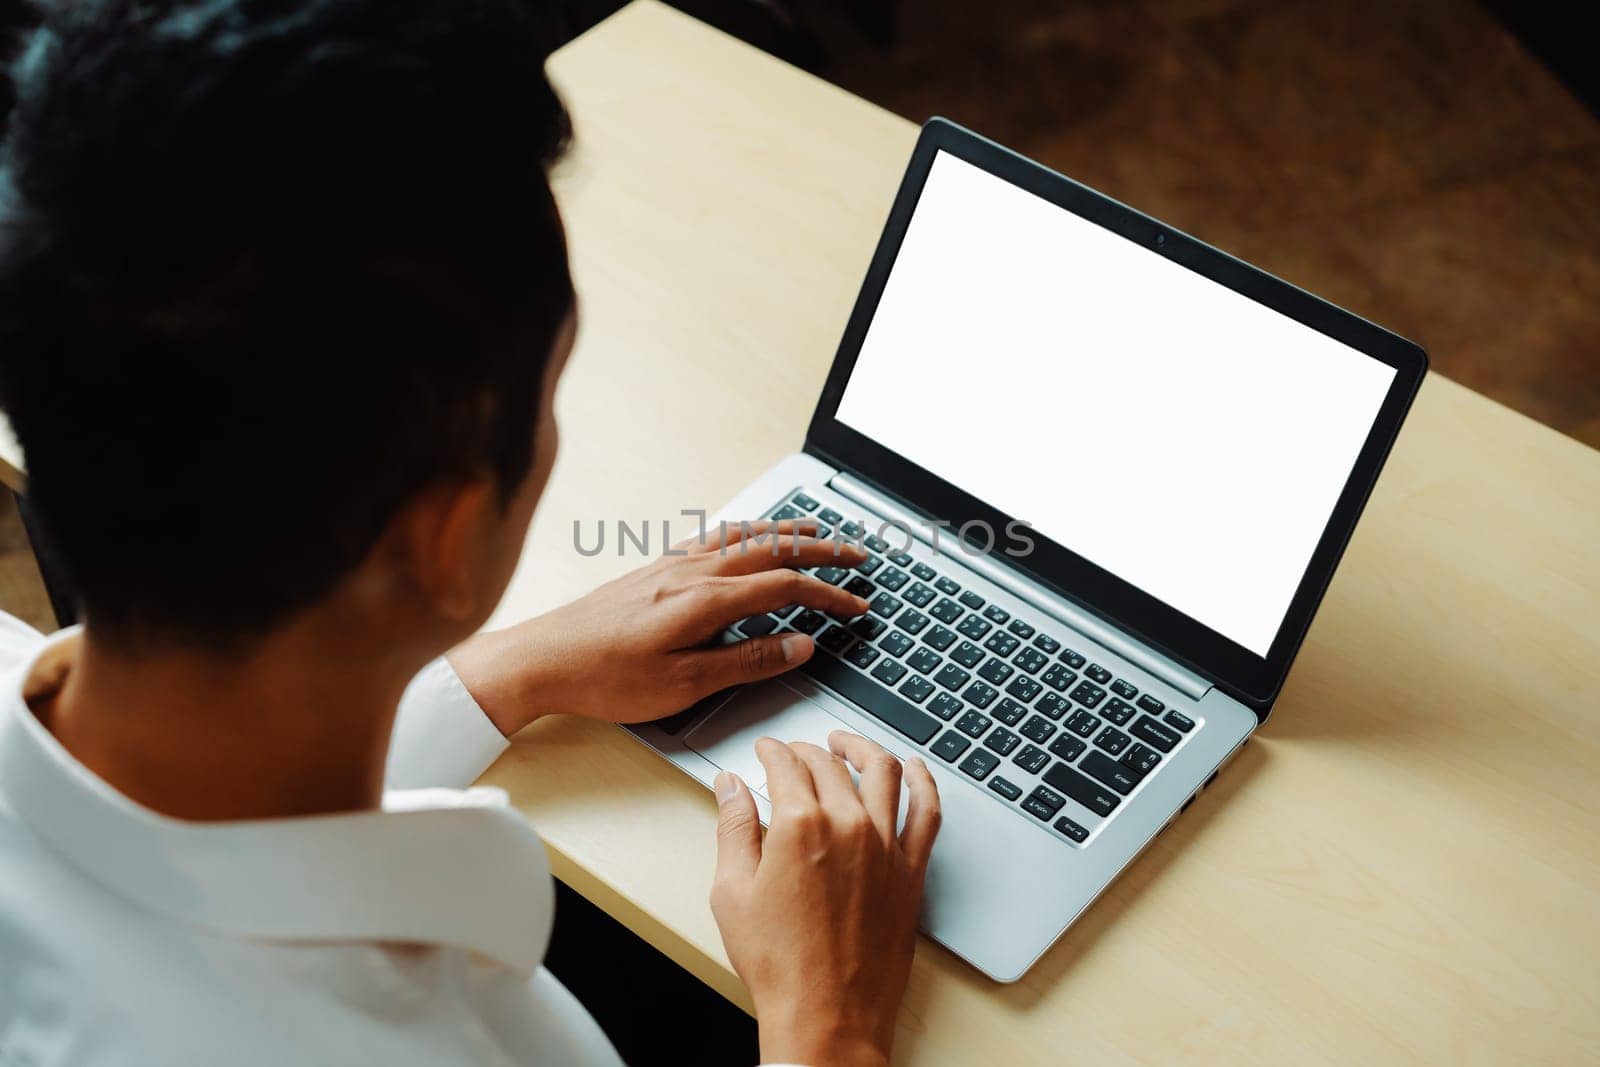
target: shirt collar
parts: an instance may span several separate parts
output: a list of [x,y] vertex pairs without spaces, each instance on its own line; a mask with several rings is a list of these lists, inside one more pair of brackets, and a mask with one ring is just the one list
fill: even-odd
[[530,975],[541,965],[555,902],[542,842],[498,789],[432,789],[386,793],[382,810],[269,820],[199,823],[168,818],[128,800],[78,762],[37,719],[23,698],[23,686],[40,655],[75,631],[69,629],[51,637],[18,670],[0,679],[0,798],[47,847],[107,890],[174,921],[234,936],[297,941],[380,941],[446,945],[476,952]]

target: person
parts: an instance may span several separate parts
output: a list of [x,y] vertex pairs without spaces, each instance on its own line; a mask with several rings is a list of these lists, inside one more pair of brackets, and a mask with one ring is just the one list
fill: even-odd
[[[563,230],[547,176],[572,133],[542,65],[552,37],[544,7],[504,0],[76,0],[51,5],[12,67],[16,102],[0,157],[0,400],[26,456],[30,507],[80,600],[84,624],[45,638],[11,618],[0,619],[0,1062],[22,1064],[615,1063],[615,1052],[590,1017],[540,964],[551,925],[551,882],[538,838],[498,791],[464,788],[535,718],[557,713],[633,722],[676,712],[711,692],[788,671],[815,651],[793,633],[720,648],[707,641],[737,618],[795,603],[849,618],[865,604],[802,569],[859,553],[792,523],[693,542],[561,609],[498,632],[478,634],[507,584],[558,450],[554,397],[579,324]],[[829,1066],[886,1063],[912,956],[926,865],[940,821],[937,791],[926,767],[839,732],[828,750],[766,739],[758,745],[773,806],[764,840],[749,787],[725,773],[716,781],[720,839],[710,907],[757,1010],[762,1059]]]

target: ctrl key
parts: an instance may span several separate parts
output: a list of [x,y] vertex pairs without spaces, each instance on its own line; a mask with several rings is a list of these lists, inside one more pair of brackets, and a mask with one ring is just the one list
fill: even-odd
[[1030,814],[1046,822],[1050,821],[1065,802],[1064,798],[1047,787],[1039,785],[1022,803],[1022,808]]

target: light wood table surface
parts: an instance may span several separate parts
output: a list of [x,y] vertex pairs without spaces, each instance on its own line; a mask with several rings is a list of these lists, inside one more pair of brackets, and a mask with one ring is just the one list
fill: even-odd
[[[1591,1063],[1600,1051],[1600,454],[1435,375],[1426,383],[1267,729],[1019,984],[996,986],[938,947],[922,942],[900,1022],[896,1060],[916,1064],[1333,1063]],[[715,508],[779,456],[797,448],[915,136],[915,126],[656,4],[641,0],[557,53],[550,68],[574,115],[577,144],[557,177],[583,313],[578,347],[558,396],[564,449],[519,571],[496,621],[508,622],[568,600],[644,561],[616,555],[616,521],[687,534],[682,508]],[[613,727],[556,717],[529,728],[487,774],[539,828],[560,877],[737,1004],[749,1001],[728,965],[706,902],[715,851],[710,794]],[[14,485],[22,464],[0,426],[0,479]],[[574,522],[590,547],[603,520],[608,551],[588,558],[574,550]]]

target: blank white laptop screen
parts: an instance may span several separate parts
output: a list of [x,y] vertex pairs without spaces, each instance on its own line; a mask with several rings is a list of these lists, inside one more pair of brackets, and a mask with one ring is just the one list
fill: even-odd
[[1394,377],[1393,368],[945,152],[937,154],[837,410],[838,420],[1035,530],[1264,658]]

